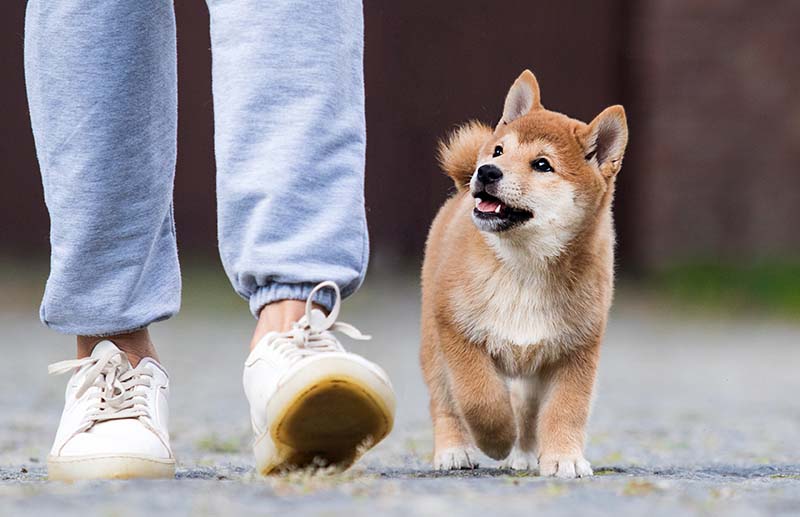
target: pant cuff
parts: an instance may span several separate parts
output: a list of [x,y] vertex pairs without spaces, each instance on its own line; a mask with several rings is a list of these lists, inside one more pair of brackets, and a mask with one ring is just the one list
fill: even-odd
[[81,336],[104,337],[130,333],[147,328],[153,323],[166,320],[177,314],[177,310],[145,317],[141,319],[133,320],[111,321],[106,323],[87,325],[74,324],[55,322],[47,320],[44,315],[44,311],[40,309],[40,320],[47,327],[62,334]]
[[[250,310],[254,317],[258,318],[263,307],[268,304],[282,300],[293,300],[306,301],[316,285],[315,283],[282,284],[278,283],[271,283],[264,286],[260,286],[255,293],[250,296],[249,301]],[[334,304],[334,294],[332,290],[328,289],[323,289],[315,294],[313,301],[330,311]]]

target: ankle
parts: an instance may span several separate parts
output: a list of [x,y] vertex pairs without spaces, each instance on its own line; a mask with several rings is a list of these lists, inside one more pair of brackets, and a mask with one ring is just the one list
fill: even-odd
[[136,367],[141,359],[146,357],[150,357],[158,361],[157,352],[150,338],[148,329],[144,328],[136,331],[108,336],[77,336],[77,357],[80,358],[88,357],[92,352],[95,346],[102,341],[111,341],[121,350],[125,352],[132,366]]
[[[270,332],[285,332],[291,329],[292,325],[301,319],[305,314],[305,302],[296,300],[280,300],[264,306],[259,315],[258,320],[250,345],[250,351],[259,343],[262,338]],[[327,312],[321,305],[314,303],[314,308]]]

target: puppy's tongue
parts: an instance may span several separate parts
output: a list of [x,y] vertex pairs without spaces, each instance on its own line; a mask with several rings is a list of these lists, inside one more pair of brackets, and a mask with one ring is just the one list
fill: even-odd
[[476,209],[481,212],[488,213],[499,213],[502,209],[503,205],[496,201],[492,201],[486,200],[476,199]]

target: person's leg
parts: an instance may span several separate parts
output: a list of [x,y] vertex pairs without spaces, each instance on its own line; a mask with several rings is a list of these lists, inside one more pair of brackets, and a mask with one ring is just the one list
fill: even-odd
[[[236,291],[248,300],[253,315],[265,315],[253,343],[268,329],[276,330],[303,315],[303,303],[282,302],[262,312],[263,306],[284,300],[305,300],[316,283],[330,279],[339,285],[345,298],[354,292],[363,280],[368,258],[368,242],[363,193],[365,145],[362,6],[360,0],[249,0],[231,1],[209,0],[211,26],[220,252],[224,266]],[[326,290],[315,300],[328,309],[332,306],[332,294]]]
[[[59,332],[81,336],[108,336],[131,333],[177,312],[180,302],[180,279],[172,213],[172,190],[176,153],[177,99],[175,27],[171,0],[148,2],[65,0],[54,2],[30,0],[27,5],[25,39],[25,68],[31,119],[51,224],[51,269],[40,310],[41,321]],[[154,354],[146,332],[137,332],[128,341],[150,356]],[[87,355],[99,338],[79,338],[79,354]]]
[[171,0],[144,2],[121,0],[29,0],[26,13],[25,40],[25,70],[32,124],[51,224],[51,269],[40,311],[42,322],[59,332],[76,335],[78,358],[51,365],[51,373],[72,373],[65,397],[65,406],[47,465],[51,479],[71,480],[88,478],[169,477],[175,473],[167,429],[168,376],[156,359],[146,326],[175,314],[179,308],[180,280],[172,214],[172,189],[176,152],[177,98],[175,22]]
[[258,319],[243,377],[256,439],[254,447],[258,472],[270,473],[294,466],[316,465],[315,458],[344,468],[362,452],[385,437],[392,427],[395,399],[387,374],[364,358],[346,352],[331,331],[339,330],[353,337],[365,337],[348,325],[336,322],[341,296],[351,295],[362,282],[367,264],[368,243],[363,194],[365,138],[363,71],[363,25],[361,0],[244,0],[236,1],[208,0],[211,17],[213,91],[215,111],[220,254],[235,290],[249,301],[251,311]]
[[[253,350],[265,335],[270,332],[285,332],[289,330],[295,322],[301,319],[305,311],[305,302],[291,299],[273,301],[264,306],[258,316],[257,323],[250,342],[250,350]],[[315,303],[315,308],[327,312],[326,308]]]

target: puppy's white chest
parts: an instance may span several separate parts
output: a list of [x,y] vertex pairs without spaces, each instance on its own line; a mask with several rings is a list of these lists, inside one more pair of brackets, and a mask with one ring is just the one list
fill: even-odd
[[525,346],[543,344],[556,340],[563,335],[565,328],[564,308],[565,300],[558,295],[558,290],[549,282],[535,275],[520,276],[511,271],[500,270],[495,272],[480,282],[476,282],[453,300],[456,306],[457,322],[463,331],[472,341],[485,343],[490,352],[498,352],[510,346]]

